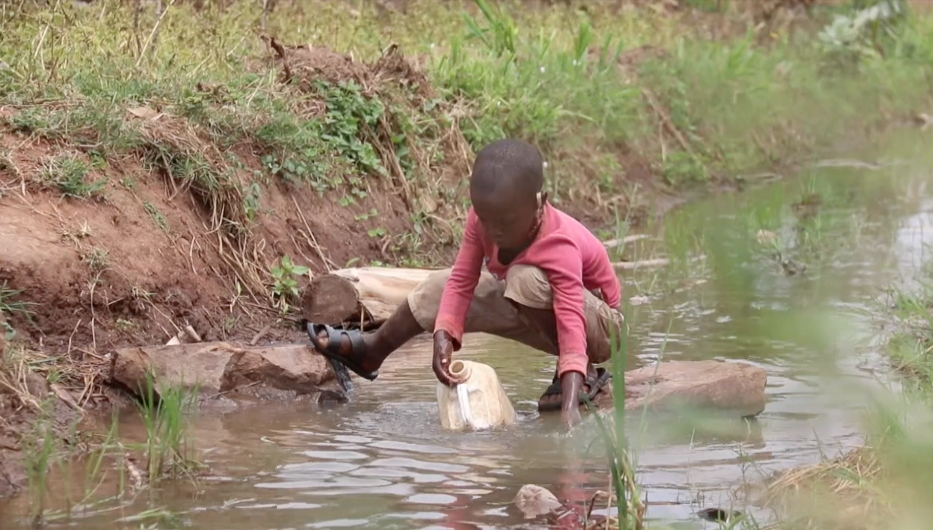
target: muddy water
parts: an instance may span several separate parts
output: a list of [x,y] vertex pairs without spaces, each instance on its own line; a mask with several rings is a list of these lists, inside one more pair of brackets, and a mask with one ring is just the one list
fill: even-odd
[[[747,509],[741,486],[780,470],[813,462],[861,442],[862,414],[885,366],[879,348],[878,297],[889,287],[909,281],[925,258],[925,247],[933,238],[933,203],[923,167],[901,166],[887,170],[834,168],[810,171],[783,184],[699,204],[670,217],[655,232],[657,238],[632,251],[629,258],[648,257],[664,249],[671,255],[702,253],[705,259],[658,270],[624,273],[625,293],[632,303],[632,364],[642,364],[657,359],[721,359],[755,364],[768,370],[768,405],[754,423],[686,417],[629,416],[628,428],[638,457],[638,479],[647,496],[650,518],[689,528],[715,527],[694,515],[699,508],[714,506]],[[454,434],[443,432],[438,425],[429,342],[417,340],[388,360],[377,383],[357,380],[354,402],[327,410],[308,405],[276,405],[223,414],[202,412],[194,429],[196,446],[212,473],[202,481],[200,491],[185,482],[152,491],[117,509],[106,504],[49,525],[53,528],[93,529],[122,521],[126,527],[188,527],[206,530],[276,530],[306,528],[538,528],[509,509],[509,503],[521,485],[535,482],[566,498],[582,498],[609,485],[599,453],[586,450],[596,434],[591,420],[571,436],[558,434],[554,418],[538,416],[534,402],[553,376],[554,362],[545,355],[493,337],[470,337],[460,357],[486,362],[496,368],[520,416],[517,426],[501,432]],[[789,269],[805,271],[791,275],[756,242],[755,233],[763,227],[783,241]],[[820,197],[818,211],[791,207],[803,196]],[[139,425],[127,418],[120,432],[137,437]],[[13,514],[0,514],[3,528],[10,528]]]

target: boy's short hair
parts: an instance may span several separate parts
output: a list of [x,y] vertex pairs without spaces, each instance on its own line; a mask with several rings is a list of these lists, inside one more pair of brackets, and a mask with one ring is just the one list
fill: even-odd
[[471,190],[482,193],[490,193],[506,189],[533,194],[541,191],[543,184],[543,161],[539,150],[529,143],[516,139],[499,139],[485,146],[477,153],[471,176]]

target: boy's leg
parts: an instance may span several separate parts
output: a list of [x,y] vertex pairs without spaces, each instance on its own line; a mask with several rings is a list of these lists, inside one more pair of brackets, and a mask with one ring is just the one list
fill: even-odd
[[374,333],[362,333],[356,330],[345,331],[339,330],[332,334],[326,329],[321,328],[317,335],[316,346],[318,350],[333,354],[335,350],[329,345],[332,338],[339,337],[340,343],[336,352],[355,365],[355,371],[373,375],[372,379],[387,357],[400,347],[423,331],[421,327],[415,319],[406,300],[396,310]]
[[[545,272],[535,266],[517,265],[510,268],[504,295],[517,309],[522,320],[553,345],[548,351],[556,355],[559,354],[556,317],[553,311],[553,294]],[[621,327],[624,323],[622,314],[612,309],[601,299],[588,290],[585,294],[585,306],[588,364],[584,387],[586,393],[594,393],[609,379],[593,366],[608,361],[611,355],[611,338],[613,334],[620,337]],[[559,409],[562,398],[559,384],[555,374],[555,382],[542,396],[538,406],[542,409]]]
[[[316,327],[316,333],[312,331],[316,348],[330,357],[340,356],[341,361],[361,376],[371,380],[376,378],[378,369],[389,355],[421,332],[432,332],[445,285],[450,273],[450,269],[433,272],[409,294],[407,298],[386,321],[373,333],[362,333],[356,330],[336,330],[324,327]],[[497,281],[491,274],[483,272],[474,291],[474,297],[468,310],[464,328],[465,332],[484,332],[519,341],[533,347],[556,354],[547,340],[543,340],[539,332],[530,329],[518,313],[517,309],[504,298],[505,282]],[[331,340],[339,345],[335,348],[331,345]]]
[[[557,354],[550,342],[534,329],[530,329],[515,307],[505,298],[506,282],[498,280],[485,270],[480,276],[464,323],[464,333],[486,333],[520,342],[530,347]],[[450,273],[450,269],[434,272],[410,293],[407,300],[415,319],[426,332],[433,333],[442,294]]]

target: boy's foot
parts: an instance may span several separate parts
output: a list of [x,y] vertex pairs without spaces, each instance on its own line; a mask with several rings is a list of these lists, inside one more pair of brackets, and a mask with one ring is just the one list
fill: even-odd
[[[603,368],[596,368],[591,364],[587,364],[587,374],[582,389],[586,396],[592,401],[602,388],[611,378],[611,374]],[[550,411],[559,411],[562,407],[562,392],[560,378],[555,374],[552,384],[545,390],[538,402],[538,408],[539,412]],[[578,401],[581,405],[586,403],[582,392]]]
[[307,332],[316,350],[324,356],[345,366],[361,377],[371,381],[376,379],[378,375],[378,369],[368,365],[365,355],[366,347],[363,334],[357,330],[339,330],[327,325],[318,325],[306,322]]

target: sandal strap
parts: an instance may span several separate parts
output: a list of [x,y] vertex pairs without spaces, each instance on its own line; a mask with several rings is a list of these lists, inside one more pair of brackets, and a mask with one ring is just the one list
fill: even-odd
[[[337,365],[347,368],[365,379],[372,381],[378,377],[378,370],[370,373],[363,370],[359,358],[363,343],[362,334],[355,330],[339,330],[325,324],[316,325],[309,322],[306,326],[308,334],[316,351],[328,359],[341,379],[341,371]],[[351,350],[349,355],[340,355],[339,348],[344,336],[349,339]],[[322,329],[327,333],[328,343],[327,347],[320,347],[318,335]]]
[[[578,401],[582,406],[585,402],[582,396],[586,396],[592,401],[599,392],[611,378],[611,373],[604,368],[599,367],[595,369],[597,375],[585,377],[583,384],[590,389],[586,392],[581,391]],[[539,400],[544,397],[562,394],[561,384],[556,372],[552,382],[545,390],[539,398]],[[538,411],[548,411],[561,409],[561,404],[552,402],[544,405],[539,404]]]

